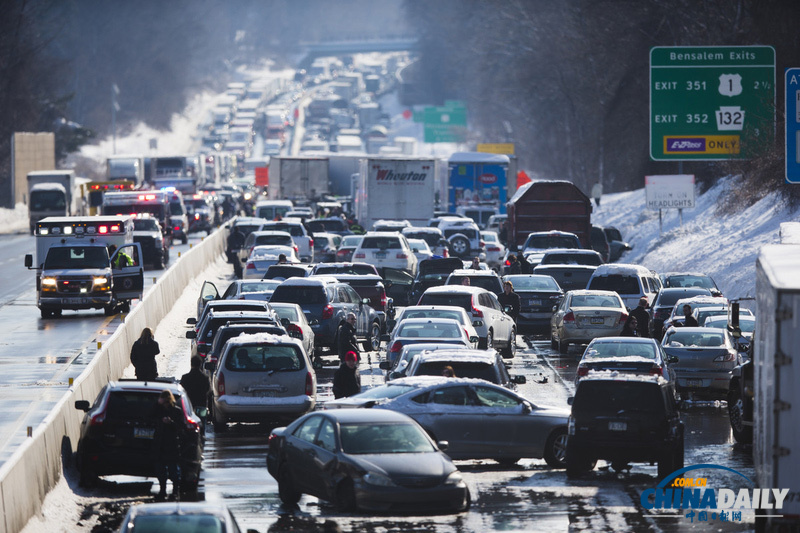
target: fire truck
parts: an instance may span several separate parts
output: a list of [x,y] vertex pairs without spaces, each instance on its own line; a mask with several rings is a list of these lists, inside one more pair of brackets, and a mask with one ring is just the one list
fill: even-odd
[[117,216],[67,217],[48,217],[38,222],[35,230],[36,248],[35,263],[33,254],[25,255],[25,267],[36,271],[37,302],[42,318],[59,317],[63,310],[102,309],[107,317],[120,311],[128,312],[131,299],[141,299],[144,285],[141,245],[133,241],[134,224],[132,215]]

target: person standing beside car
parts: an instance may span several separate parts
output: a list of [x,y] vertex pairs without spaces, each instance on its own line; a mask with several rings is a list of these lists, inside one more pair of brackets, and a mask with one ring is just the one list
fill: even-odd
[[341,361],[344,362],[345,353],[354,352],[358,358],[359,353],[356,332],[357,316],[351,312],[346,315],[346,320],[340,327],[338,339],[338,353]]
[[176,405],[176,401],[171,391],[165,389],[160,393],[157,403],[153,408],[152,415],[156,420],[156,425],[154,437],[155,466],[160,489],[157,499],[162,500],[166,498],[166,480],[170,479],[173,485],[172,500],[180,500],[180,465],[181,437],[180,433],[183,416],[181,408]]
[[518,294],[513,289],[513,285],[511,281],[505,281],[503,285],[504,289],[504,292],[498,296],[498,301],[504,309],[508,307],[509,308],[508,315],[512,317],[515,323],[517,322],[521,305],[520,298]]
[[350,351],[345,354],[344,360],[334,374],[332,390],[336,399],[355,395],[361,391],[361,385],[360,374],[357,367],[357,353]]
[[194,409],[196,414],[204,420],[207,419],[209,394],[211,388],[208,376],[202,372],[201,368],[203,360],[200,356],[193,356],[190,361],[191,368],[189,372],[185,374],[181,377],[180,383],[186,391]]
[[684,304],[683,308],[684,318],[684,326],[689,327],[698,327],[698,322],[692,315],[692,309],[690,305]]
[[505,275],[511,275],[522,274],[521,270],[521,266],[518,260],[517,261],[517,256],[513,254],[509,254],[508,258],[509,264],[505,269]]
[[150,381],[154,380],[158,377],[158,373],[156,361],[156,356],[161,352],[158,343],[154,340],[152,332],[150,328],[144,328],[141,333],[139,339],[135,341],[131,349],[130,360],[134,367],[135,371],[136,379],[144,381]]
[[649,321],[650,317],[647,311],[648,301],[646,297],[640,298],[638,306],[630,312],[629,316],[626,323],[636,319],[637,324],[635,329],[639,337],[648,338],[649,336]]

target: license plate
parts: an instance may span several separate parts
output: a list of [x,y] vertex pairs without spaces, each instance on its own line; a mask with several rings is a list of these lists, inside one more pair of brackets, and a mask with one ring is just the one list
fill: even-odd
[[609,422],[609,430],[614,431],[626,431],[627,429],[627,423],[625,422]]
[[701,379],[687,379],[687,386],[690,387],[702,387],[703,383]]
[[387,253],[385,252],[375,252],[374,255],[375,258],[383,259],[387,257]]
[[154,428],[140,428],[136,427],[138,428],[134,428],[134,438],[150,439],[154,439]]
[[542,305],[542,300],[538,299],[531,299],[528,301],[528,305],[534,306],[538,306]]
[[590,323],[593,324],[604,324],[605,321],[603,317],[591,317],[590,319]]
[[277,395],[276,391],[265,391],[261,390],[263,391],[254,391],[254,396],[259,397],[274,397]]
[[65,303],[70,304],[80,304],[85,303],[86,299],[84,298],[65,298]]

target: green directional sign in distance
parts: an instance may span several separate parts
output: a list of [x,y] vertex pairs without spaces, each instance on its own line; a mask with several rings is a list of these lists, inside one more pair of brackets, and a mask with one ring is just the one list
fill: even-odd
[[445,107],[426,107],[424,110],[424,140],[429,143],[438,142],[464,142],[466,138],[467,120],[466,109],[463,105],[454,105],[456,102],[449,101]]
[[775,50],[770,46],[714,47],[655,47],[650,50],[650,153],[653,160],[711,160],[748,159],[756,156],[773,142],[775,131]]

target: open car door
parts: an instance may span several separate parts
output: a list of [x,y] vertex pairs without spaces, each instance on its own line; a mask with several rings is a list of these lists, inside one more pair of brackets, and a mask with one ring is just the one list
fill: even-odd
[[205,306],[208,302],[220,299],[219,293],[216,287],[212,282],[204,281],[201,290],[200,296],[197,301],[197,318],[199,318]]
[[131,243],[119,247],[115,252],[111,259],[113,283],[113,293],[116,300],[121,301],[136,299],[141,299],[143,294],[143,257],[140,243]]
[[383,278],[387,296],[393,299],[395,306],[404,306],[411,305],[410,300],[410,294],[412,285],[414,280],[413,276],[404,270],[387,267],[383,267],[380,271]]

